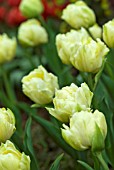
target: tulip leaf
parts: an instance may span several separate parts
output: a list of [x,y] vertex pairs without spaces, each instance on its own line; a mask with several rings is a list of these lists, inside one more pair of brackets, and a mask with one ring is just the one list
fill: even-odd
[[103,73],[100,79],[100,81],[99,81],[96,89],[95,92],[93,99],[93,102],[92,102],[94,109],[98,109],[99,110],[103,113],[104,113],[106,119],[108,131],[107,129],[107,135],[105,145],[105,153],[104,151],[105,159],[106,159],[108,163],[112,165],[113,168],[114,166],[114,155],[113,157],[114,149],[114,141],[113,143],[114,135],[114,131],[113,110],[113,80],[111,79],[112,81],[110,81],[110,78],[106,76],[107,75]]
[[[102,80],[108,92],[108,93],[112,99],[113,101],[114,99],[114,93],[111,92],[113,92],[114,84],[114,80],[105,74],[102,74]],[[113,106],[113,105],[112,104],[112,106]]]
[[30,155],[31,161],[31,170],[39,170],[39,166],[35,155],[33,146],[32,141],[31,130],[32,118],[31,117],[27,120],[25,128],[25,137],[24,144],[26,153]]
[[59,170],[60,162],[63,156],[63,154],[59,155],[51,166],[49,170]]
[[38,104],[34,103],[36,104],[32,104],[31,107],[32,108],[42,108],[49,107],[53,107],[53,104],[51,103],[43,105]]
[[77,162],[83,166],[86,170],[95,170],[91,167],[86,163],[82,161],[78,160]]
[[46,55],[47,62],[52,71],[56,74],[60,74],[61,73],[61,69],[63,65],[58,56],[55,44],[55,36],[56,34],[52,27],[52,23],[51,25],[50,21],[47,22],[48,26],[48,30],[47,31],[50,38],[51,39],[49,39],[47,44],[44,45],[46,46],[42,46],[45,57]]
[[110,49],[110,50],[107,56],[107,60],[104,70],[110,78],[114,80],[114,73],[113,75],[114,71],[114,49]]
[[42,106],[38,104],[33,104],[32,103],[31,108],[41,108]]
[[55,37],[57,33],[54,27],[53,29],[53,25],[54,26],[52,21],[50,20],[48,20],[46,25],[44,26],[46,26],[49,37],[48,43],[43,46],[42,44],[42,50],[44,53],[44,55],[47,61],[47,63],[52,72],[58,76],[59,78],[59,83],[61,86],[65,86],[66,85],[71,84],[71,83],[73,80],[73,78],[70,71],[69,70],[69,66],[67,66],[63,65],[63,64],[58,55],[55,43]]

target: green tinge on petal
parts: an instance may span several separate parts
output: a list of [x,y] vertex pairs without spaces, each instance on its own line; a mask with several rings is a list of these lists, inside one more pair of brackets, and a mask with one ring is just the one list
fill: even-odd
[[64,113],[64,112],[56,110],[57,109],[50,108],[46,108],[52,116],[53,116],[60,121],[65,123],[69,122],[69,115]]
[[98,125],[96,124],[98,123],[95,124],[96,128],[96,132],[93,137],[92,144],[92,148],[90,149],[94,152],[99,152],[103,150],[104,148],[104,144],[105,146],[104,141],[104,137]]

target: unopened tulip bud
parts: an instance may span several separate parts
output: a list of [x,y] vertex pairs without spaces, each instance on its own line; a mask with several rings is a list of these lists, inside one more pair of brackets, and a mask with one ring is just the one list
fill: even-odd
[[23,77],[22,82],[23,91],[26,96],[27,96],[33,101],[37,104],[42,105],[47,104],[51,102],[52,102],[54,94],[55,94],[55,89],[57,89],[59,88],[58,84],[58,80],[56,76],[51,73],[48,73],[44,67],[43,66],[39,66],[38,69],[35,69],[28,74],[28,75]]
[[5,108],[0,108],[0,142],[4,142],[8,139],[10,139],[10,138],[13,134],[16,129],[15,126],[15,118],[11,110],[9,109],[6,110]]
[[77,87],[76,85],[72,83],[70,86],[63,87],[61,90],[56,90],[55,97],[53,100],[54,106],[54,108],[47,108],[50,114],[59,120],[63,122],[69,122],[70,117],[76,112],[78,111],[85,110],[89,110],[91,103],[91,99],[92,101],[93,94],[90,90],[86,83],[82,83],[81,86],[82,87]]
[[74,28],[79,29],[82,27],[88,28],[89,27],[93,25],[94,23],[95,25],[96,20],[95,15],[92,9],[91,9],[82,1],[78,1],[73,4],[70,4],[63,10],[62,19],[66,21],[68,24]]
[[105,24],[104,23],[103,30],[103,39],[105,43],[106,43],[108,47],[113,48],[114,48],[114,18],[113,20],[108,22]]
[[[95,152],[99,151],[100,153],[104,147],[104,141],[106,137],[107,131],[107,126],[105,118],[103,114],[97,110],[96,109],[94,113],[93,113],[86,111],[77,112],[71,117],[70,122],[70,127],[66,126],[68,125],[63,124],[64,129],[62,129],[62,135],[65,141],[71,146],[75,149],[79,151],[88,150],[86,149],[91,149]],[[102,141],[101,139],[102,137]],[[102,142],[99,142],[100,141]]]
[[22,1],[19,8],[20,8],[21,13],[26,17],[28,18],[32,18],[36,17],[43,12],[43,5],[41,1],[39,0],[22,0]]
[[24,152],[22,153],[21,153],[17,150],[12,142],[8,141],[7,140],[5,144],[2,143],[0,147],[0,170],[30,170],[30,160],[29,156],[26,156]]
[[21,44],[27,46],[36,46],[40,44],[45,43],[48,41],[48,36],[46,31],[45,28],[44,28],[41,26],[39,21],[35,19],[30,19],[30,20],[23,22],[20,26],[18,32],[18,39]]
[[89,31],[93,38],[95,39],[100,38],[101,40],[102,34],[102,28],[97,24],[96,24],[91,27],[89,27]]
[[1,35],[0,36],[0,64],[4,63],[13,59],[15,55],[16,51],[16,45],[17,47],[16,39],[14,38],[10,39],[12,38],[10,38],[5,34]]

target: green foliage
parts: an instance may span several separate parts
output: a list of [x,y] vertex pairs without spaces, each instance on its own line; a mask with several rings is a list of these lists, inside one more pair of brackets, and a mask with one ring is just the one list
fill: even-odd
[[31,127],[32,121],[31,117],[27,120],[25,130],[24,144],[24,148],[26,154],[27,153],[29,156],[30,154],[31,162],[31,169],[35,169],[39,170],[38,160],[37,162],[37,160],[34,152],[32,139],[31,132]]
[[92,168],[86,163],[82,161],[78,160],[78,163],[82,165],[86,170],[95,170]]
[[[114,168],[114,103],[114,49],[110,49],[109,54],[105,58],[100,69],[96,74],[84,72],[80,72],[71,65],[67,65],[63,64],[58,55],[55,42],[55,38],[58,33],[62,31],[62,26],[65,33],[71,28],[68,26],[59,19],[51,18],[43,19],[42,16],[38,16],[38,18],[47,31],[49,40],[48,43],[34,47],[24,47],[18,43],[15,59],[9,62],[0,65],[0,106],[10,108],[13,112],[15,116],[16,120],[16,131],[10,140],[15,143],[15,144],[20,151],[23,151],[30,156],[31,160],[31,170],[40,170],[40,164],[35,152],[34,143],[32,136],[32,126],[33,120],[40,125],[53,140],[57,144],[58,148],[60,147],[64,153],[70,155],[70,159],[74,161],[76,166],[76,170],[94,170],[108,170],[107,164],[112,168]],[[82,152],[77,151],[67,144],[64,140],[61,135],[61,131],[62,123],[47,114],[43,113],[42,108],[48,107],[52,107],[54,103],[50,103],[46,105],[40,105],[33,103],[26,97],[22,93],[21,81],[23,77],[31,71],[39,66],[39,65],[43,65],[49,72],[54,74],[58,77],[59,83],[60,88],[70,85],[71,83],[75,83],[79,87],[81,83],[86,82],[94,94],[91,106],[91,108],[93,111],[97,109],[102,112],[105,116],[107,124],[107,136],[104,142],[100,128],[96,125],[97,132],[94,136],[91,150],[93,155],[92,156],[89,150]],[[89,6],[97,10],[95,10],[99,24],[103,23],[109,16],[105,17],[106,15],[104,10],[100,5],[100,1],[95,1],[86,0]],[[2,23],[0,28],[11,36],[17,37],[17,28],[11,29]],[[60,162],[63,158],[63,154],[59,155],[51,166],[49,170],[60,170]],[[102,151],[102,155],[96,154],[100,149],[105,149]],[[69,126],[69,122],[67,125]],[[101,146],[99,149],[99,145]]]
[[49,170],[59,170],[60,162],[63,156],[63,154],[59,155],[51,166]]

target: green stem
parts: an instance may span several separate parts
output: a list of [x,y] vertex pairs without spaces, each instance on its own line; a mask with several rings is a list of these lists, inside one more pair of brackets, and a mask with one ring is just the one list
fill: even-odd
[[3,66],[2,67],[2,72],[3,80],[6,92],[9,99],[12,103],[14,103],[15,99],[12,92],[10,85],[10,83],[7,76],[7,73]]
[[[3,106],[5,102],[5,105],[13,111],[16,119],[16,125],[18,126],[16,126],[19,133],[21,134],[23,133],[22,126],[22,119],[20,111],[18,108],[17,106],[16,108],[16,100],[17,100],[13,90],[13,86],[12,88],[11,83],[9,80],[7,75],[7,71],[4,69],[4,65],[1,66],[2,70],[3,84],[4,87],[5,85],[6,95],[4,91],[1,93],[0,94],[0,98],[2,98],[4,103],[3,102]],[[3,97],[2,95],[3,93]]]
[[27,48],[25,49],[26,53],[26,57],[27,57],[30,64],[33,70],[36,66],[35,65],[35,64],[32,59],[32,53],[30,51],[29,52]]
[[92,156],[93,154],[94,166],[94,170],[96,170],[100,169],[100,164],[97,158],[93,153]]
[[42,16],[40,15],[39,14],[38,19],[41,23],[43,27],[44,26],[46,29],[47,27],[47,26]]
[[96,88],[98,83],[101,76],[106,62],[106,57],[103,61],[102,66],[97,74],[96,73],[94,80],[95,78],[94,88],[93,86],[93,90],[94,92]]
[[103,170],[109,170],[109,169],[106,163],[103,158],[101,153],[97,153],[96,156],[101,164],[103,168]]
[[9,104],[9,100],[7,100],[7,97],[4,91],[3,84],[2,80],[0,84],[0,99],[1,103],[0,104],[3,106],[4,105],[8,106]]
[[92,78],[93,74],[92,73],[88,73],[88,84],[90,88],[90,90],[94,91],[93,90],[93,85],[94,87],[93,82],[93,76]]
[[38,61],[39,65],[43,65],[42,61],[42,57],[44,56],[40,55],[43,53],[42,49],[42,45],[39,45],[39,47],[35,47],[34,50],[36,55],[37,53],[38,59]]

